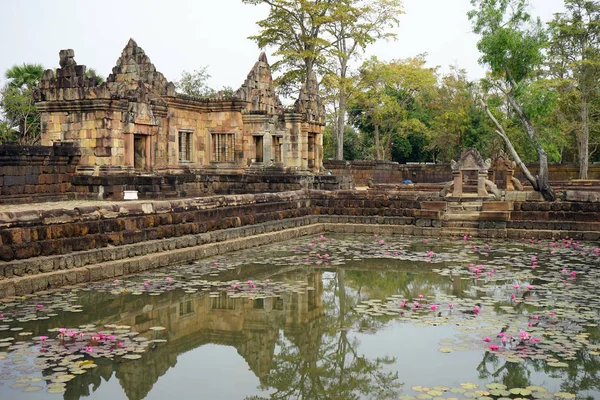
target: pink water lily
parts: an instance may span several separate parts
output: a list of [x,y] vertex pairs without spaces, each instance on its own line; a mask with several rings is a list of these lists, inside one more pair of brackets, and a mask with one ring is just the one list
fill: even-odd
[[89,346],[85,348],[85,351],[90,352],[94,351],[92,350],[94,349],[90,346]]
[[484,336],[483,341],[488,342],[489,342],[491,341],[490,337],[485,337]]
[[145,283],[144,281],[144,286],[147,287],[150,285],[150,282],[146,281]]
[[119,283],[119,281],[120,280],[116,279],[112,282],[116,284],[117,283]]
[[266,283],[270,283],[271,282],[270,279],[266,279]]
[[424,296],[423,294],[419,294],[418,296],[421,300]]
[[420,303],[416,301],[415,302],[414,300],[413,305],[415,308],[419,307]]
[[122,342],[120,342],[116,345],[120,348],[124,347],[124,343]]
[[40,336],[39,339],[42,343],[43,342],[47,340],[49,338],[46,336]]
[[172,281],[172,278],[170,277],[166,277],[166,281]]
[[480,312],[480,308],[479,306],[475,306],[473,309],[474,313],[478,314]]
[[497,351],[499,350],[499,346],[497,345],[491,345],[490,344],[489,349],[493,351]]
[[37,307],[39,309],[43,309],[44,307],[44,305],[42,304],[38,304]]
[[451,310],[453,307],[453,303],[448,303],[448,306]]
[[436,311],[438,307],[436,304],[432,304],[431,306],[430,304],[430,308],[432,311]]

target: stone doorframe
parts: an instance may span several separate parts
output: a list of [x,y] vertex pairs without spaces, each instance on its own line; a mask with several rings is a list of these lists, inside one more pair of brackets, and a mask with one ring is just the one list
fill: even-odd
[[479,152],[473,148],[467,148],[462,153],[459,162],[452,160],[451,163],[454,186],[453,195],[455,197],[463,197],[463,187],[464,171],[476,171],[478,176],[477,181],[477,196],[486,197],[489,195],[486,187],[486,181],[488,177],[488,172],[491,166],[491,160],[489,159],[484,161]]
[[125,162],[126,166],[135,167],[135,139],[142,137],[144,138],[144,169],[150,169],[152,165],[151,149],[152,145],[152,135],[143,134],[139,133],[125,133]]

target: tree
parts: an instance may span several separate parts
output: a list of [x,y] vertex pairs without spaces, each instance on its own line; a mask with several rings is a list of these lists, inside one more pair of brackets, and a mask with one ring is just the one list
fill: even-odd
[[368,60],[361,66],[355,95],[351,104],[353,108],[352,115],[355,125],[364,132],[372,132],[374,138],[375,156],[376,160],[390,159],[395,137],[417,132],[423,132],[428,128],[418,114],[418,109],[417,105],[424,93],[434,88],[437,80],[434,69],[426,68],[424,55],[404,60],[394,60],[390,62],[381,62],[375,57]]
[[307,82],[317,66],[324,66],[326,61],[323,51],[331,46],[331,41],[326,38],[325,26],[332,23],[334,19],[333,14],[338,15],[353,11],[349,5],[352,0],[242,0],[243,3],[256,5],[260,4],[269,5],[269,16],[256,24],[261,28],[259,34],[250,37],[261,48],[272,47],[276,48],[274,54],[281,58],[272,66],[275,71],[283,71],[283,75],[275,80],[283,95],[289,95],[298,87]]
[[482,116],[482,112],[477,103],[476,99],[479,93],[479,87],[467,79],[466,71],[455,66],[451,66],[451,72],[442,77],[432,99],[428,102],[432,115],[431,129],[429,130],[430,148],[436,152],[438,160],[449,162],[459,156],[464,148],[474,147],[481,151],[490,152],[488,147],[492,144],[489,132],[493,133]]
[[22,88],[11,86],[9,83],[1,92],[2,97],[0,104],[4,113],[4,119],[0,133],[0,141],[7,142],[16,142],[23,145],[33,145],[38,143],[40,131],[40,116],[32,96],[32,89],[26,87]]
[[195,97],[212,97],[216,94],[214,89],[210,88],[207,84],[208,79],[211,77],[208,71],[208,67],[204,66],[197,70],[192,71],[194,72],[183,71],[180,79],[175,82],[176,88],[183,94]]
[[501,124],[481,98],[481,103],[496,127],[496,132],[504,141],[506,146],[528,180],[536,191],[540,192],[547,201],[555,201],[556,195],[549,182],[548,161],[546,152],[539,140],[537,131],[530,116],[525,112],[520,101],[521,94],[534,77],[536,71],[543,61],[543,50],[547,42],[546,34],[539,19],[533,21],[527,10],[527,0],[471,0],[471,4],[476,7],[467,14],[473,25],[473,31],[481,36],[477,46],[481,54],[480,63],[489,67],[491,71],[488,82],[499,90],[506,96],[511,107],[523,124],[529,140],[536,150],[539,160],[539,174],[534,177],[522,161]]
[[592,117],[592,109],[595,101],[600,95],[600,2],[588,0],[565,0],[566,13],[556,14],[554,20],[550,23],[551,35],[551,71],[559,82],[559,86],[565,89],[563,93],[565,102],[563,110],[572,110],[576,113],[564,113],[566,120],[572,121],[571,128],[576,133],[578,145],[579,179],[587,179],[588,174],[590,139],[590,131],[598,130],[598,114],[600,110],[596,109],[596,121]]
[[43,67],[38,64],[25,64],[21,65],[16,65],[10,68],[5,72],[5,76],[8,81],[7,85],[0,91],[1,98],[0,102],[0,106],[4,115],[4,119],[0,125],[0,141],[5,142],[15,142],[25,145],[30,145],[35,144],[39,141],[40,127],[40,116],[33,100],[32,91],[33,87],[37,85],[43,74]]
[[14,65],[5,72],[5,78],[9,80],[8,86],[20,89],[24,87],[31,88],[37,85],[43,74],[44,70],[41,64],[28,64],[24,63],[23,65]]
[[352,89],[352,80],[349,76],[349,62],[369,45],[382,38],[393,38],[397,36],[387,30],[399,25],[399,16],[403,13],[401,0],[376,0],[372,1],[356,0],[350,0],[347,7],[335,9],[332,22],[326,25],[325,29],[332,44],[328,52],[330,64],[328,74],[331,79],[325,80],[336,88],[337,95],[335,101],[337,103],[334,127],[337,142],[336,151],[336,159],[340,160],[344,159],[344,134],[346,126],[347,101]]

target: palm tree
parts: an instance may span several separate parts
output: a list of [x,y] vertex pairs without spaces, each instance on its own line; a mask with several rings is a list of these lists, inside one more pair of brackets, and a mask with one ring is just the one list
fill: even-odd
[[5,78],[10,80],[9,86],[17,88],[21,88],[24,86],[30,88],[37,85],[43,74],[44,70],[41,64],[29,64],[25,63],[22,65],[14,65],[5,72]]

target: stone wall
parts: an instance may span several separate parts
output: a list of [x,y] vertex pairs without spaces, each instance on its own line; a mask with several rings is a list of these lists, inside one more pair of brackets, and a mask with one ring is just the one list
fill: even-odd
[[166,201],[108,202],[73,205],[70,209],[31,208],[13,212],[0,212],[0,297],[23,295],[66,285],[107,279],[169,265],[188,263],[200,258],[321,232],[394,234],[433,237],[470,235],[488,238],[569,238],[592,241],[600,240],[600,196],[590,192],[567,192],[562,202],[550,203],[537,201],[484,203],[480,216],[466,221],[445,219],[446,202],[433,201],[426,195],[371,191],[327,191],[303,190],[274,194],[236,195]]
[[[450,164],[400,164],[395,162],[379,161],[346,161],[324,160],[324,168],[334,174],[351,176],[357,186],[366,186],[370,178],[376,183],[385,183],[392,184],[399,183],[406,179],[410,180],[415,183],[437,183],[448,182],[452,180],[452,172]],[[578,165],[549,165],[550,181],[563,183],[578,178]],[[591,165],[588,172],[589,180],[600,180],[600,165]],[[514,174],[521,182],[526,183],[526,178],[518,168]],[[527,164],[528,169],[535,175],[539,168],[536,164]]]
[[6,204],[64,200],[73,198],[71,182],[80,158],[79,150],[71,143],[58,143],[53,146],[30,146],[0,145],[0,204]]

